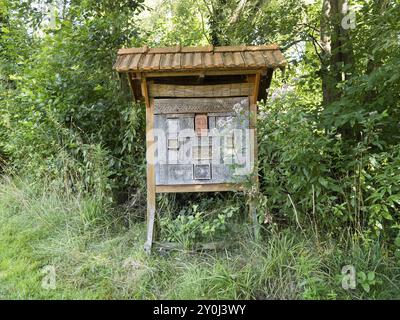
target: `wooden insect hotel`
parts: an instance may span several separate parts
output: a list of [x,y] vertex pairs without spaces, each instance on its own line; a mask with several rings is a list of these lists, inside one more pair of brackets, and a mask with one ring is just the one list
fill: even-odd
[[257,101],[267,98],[267,92],[275,69],[285,67],[286,61],[277,45],[261,45],[259,46],[189,47],[151,48],[146,47],[138,48],[120,49],[114,68],[118,73],[126,75],[136,100],[145,102],[146,107],[147,189],[147,238],[145,249],[150,251],[155,237],[156,209],[156,193],[213,192],[243,190],[246,180],[251,179],[257,184],[257,174],[254,174],[257,155],[256,127]]

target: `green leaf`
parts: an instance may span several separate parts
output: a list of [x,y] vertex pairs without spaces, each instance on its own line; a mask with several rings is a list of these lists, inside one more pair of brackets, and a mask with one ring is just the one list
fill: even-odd
[[370,291],[370,285],[366,283],[364,283],[362,284],[362,288],[363,288],[365,292],[369,293]]
[[319,183],[326,188],[327,186],[328,188],[328,181],[322,177],[319,177],[318,180]]
[[372,282],[373,280],[374,282],[375,276],[375,272],[371,271],[370,272],[369,271],[367,275],[368,281]]
[[361,271],[357,273],[358,278],[360,282],[364,282],[367,278],[366,274],[362,271]]

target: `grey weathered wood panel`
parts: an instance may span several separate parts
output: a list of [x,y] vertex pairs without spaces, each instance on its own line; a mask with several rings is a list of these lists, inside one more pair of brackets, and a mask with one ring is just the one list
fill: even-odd
[[243,108],[249,108],[249,101],[247,97],[235,97],[233,98],[204,98],[160,99],[155,99],[155,104],[154,106],[155,110],[155,114],[183,113],[210,113],[231,112],[235,110],[235,106],[243,106]]
[[193,174],[193,164],[182,165],[184,164],[164,164],[160,166],[160,171],[164,174],[158,177],[160,178],[157,181],[157,185],[163,185],[202,184],[229,183],[239,183],[244,181],[247,178],[243,176],[234,176],[234,168],[228,165],[220,164],[213,164],[211,167],[211,179],[194,179]]

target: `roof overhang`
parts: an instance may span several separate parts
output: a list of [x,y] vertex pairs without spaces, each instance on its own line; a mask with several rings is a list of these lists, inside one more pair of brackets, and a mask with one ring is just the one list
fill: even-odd
[[179,46],[162,48],[150,48],[146,46],[139,48],[120,49],[115,63],[113,69],[120,73],[156,73],[160,74],[165,73],[200,73],[209,72],[216,73],[224,71],[234,71],[241,72],[281,68],[285,67],[287,63],[278,46],[274,44],[270,45],[248,46],[226,46],[216,47],[212,46],[196,47],[183,47]]
[[266,99],[266,89],[268,89],[271,81],[273,70],[278,69],[285,69],[287,62],[278,46],[274,44],[269,45],[247,46],[223,46],[181,47],[181,46],[158,48],[149,48],[147,45],[139,48],[132,48],[120,49],[115,63],[113,69],[121,74],[126,73],[136,100],[143,100],[143,93],[141,89],[141,78],[196,76],[200,78],[210,76],[248,75],[258,73],[260,74],[260,92],[259,99]]

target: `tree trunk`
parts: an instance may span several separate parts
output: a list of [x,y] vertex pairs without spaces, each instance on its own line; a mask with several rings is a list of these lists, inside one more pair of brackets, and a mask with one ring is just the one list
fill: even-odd
[[341,82],[347,79],[352,73],[354,62],[352,43],[350,37],[349,30],[344,28],[342,22],[348,13],[348,0],[323,0],[321,20],[321,41],[323,50],[322,55],[322,65],[321,69],[322,73],[323,104],[327,105],[339,99],[341,95],[341,91],[336,86]]
[[331,40],[330,21],[331,5],[330,0],[323,0],[322,5],[322,12],[320,25],[321,35],[321,43],[323,51],[321,55],[322,60],[321,63],[321,76],[322,80],[323,100],[323,104],[326,105],[333,101],[333,90],[334,92],[333,82],[331,78],[329,67],[331,56]]
[[226,45],[226,40],[223,34],[224,26],[225,22],[224,11],[226,4],[226,0],[216,0],[213,4],[211,14],[209,18],[210,36],[211,40],[211,44],[215,46]]
[[[374,0],[374,2],[372,8],[373,8],[372,11],[373,15],[378,15],[383,13],[386,9],[388,5],[389,0]],[[369,59],[368,62],[367,67],[367,71],[366,69],[367,74],[371,74],[374,71],[379,67],[381,66],[382,62],[380,61],[376,61],[373,59]]]

